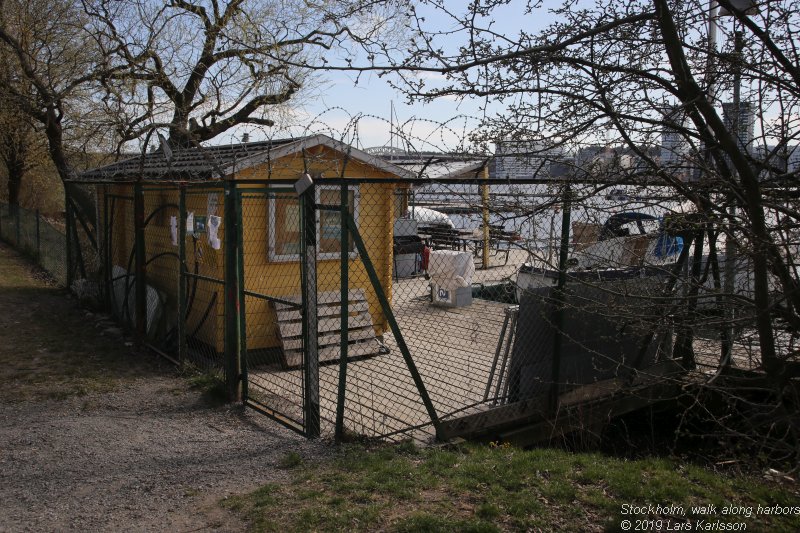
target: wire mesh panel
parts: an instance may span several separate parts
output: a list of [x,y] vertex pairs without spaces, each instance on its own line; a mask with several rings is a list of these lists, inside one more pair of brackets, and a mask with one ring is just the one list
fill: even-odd
[[244,365],[247,373],[247,402],[287,425],[302,432],[305,426],[304,399],[304,347],[302,335],[302,316],[300,275],[301,229],[300,201],[293,189],[244,186],[238,190],[239,205],[241,216],[241,265],[243,276],[244,314],[246,346]]
[[106,267],[105,272],[106,299],[112,313],[121,324],[130,329],[135,326],[135,283],[134,262],[135,258],[134,231],[133,198],[129,191],[120,187],[119,190],[108,190],[104,196],[105,250]]
[[179,308],[179,287],[181,271],[178,224],[180,218],[179,209],[179,189],[175,187],[147,187],[143,189],[144,209],[143,235],[145,256],[146,302],[147,321],[146,328],[146,336],[150,345],[177,359],[179,340],[178,336]]
[[393,284],[393,220],[397,207],[394,183],[345,181],[338,183],[322,182],[318,185],[320,257],[326,258],[319,264],[320,304],[335,310],[325,324],[326,363],[320,369],[321,418],[324,422],[323,434],[334,433],[341,437],[351,434],[369,437],[398,438],[417,428],[429,426],[435,413],[412,357],[405,346],[398,347],[392,332],[400,330],[391,307]]
[[[182,232],[177,226],[182,217],[176,215],[174,232],[178,239],[184,234],[185,263],[184,267],[185,285],[185,335],[189,362],[204,370],[223,376],[225,371],[225,283],[224,278],[225,264],[224,219],[223,192],[221,188],[204,188],[200,189],[190,189],[185,192],[185,210],[183,217],[186,229]],[[176,296],[175,303],[176,313],[180,310]]]
[[38,261],[41,266],[47,271],[62,285],[66,285],[67,275],[66,246],[65,235],[48,222],[40,220],[39,229],[39,238]]
[[[666,225],[682,216],[681,205],[662,191],[645,189],[604,191],[604,187],[559,184],[476,182],[381,183],[373,182],[349,183],[346,205],[355,226],[351,241],[361,238],[365,253],[357,253],[340,239],[337,208],[343,195],[319,192],[320,258],[341,262],[341,246],[348,246],[347,270],[319,267],[320,292],[353,321],[343,342],[352,345],[359,328],[372,330],[381,348],[369,355],[348,354],[346,365],[330,363],[319,370],[322,420],[335,420],[334,410],[338,405],[344,433],[387,438],[442,436],[471,433],[499,423],[511,424],[537,416],[548,417],[577,398],[611,394],[650,368],[656,375],[675,371],[673,338],[680,338],[686,320],[686,294],[693,285],[713,294],[699,279],[691,286],[687,277],[689,249],[702,251],[702,241],[688,238],[695,229]],[[345,300],[332,292],[336,286],[348,288],[347,305],[357,308],[362,293],[372,321],[366,326],[342,305]],[[326,342],[332,345],[342,335],[340,327]],[[389,303],[388,313],[381,305],[381,295]]]
[[38,213],[25,209],[19,208],[19,241],[17,245],[18,249],[29,256],[36,258],[38,254],[39,245],[37,225],[38,221]]
[[65,286],[67,277],[66,242],[63,226],[63,222],[43,216],[36,211],[28,210],[18,206],[11,206],[0,203],[0,239],[13,244],[17,249],[31,257],[59,283]]

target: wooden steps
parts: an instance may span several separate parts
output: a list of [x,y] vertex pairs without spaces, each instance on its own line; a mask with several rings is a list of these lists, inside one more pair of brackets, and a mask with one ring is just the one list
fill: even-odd
[[[348,290],[348,359],[359,358],[380,354],[383,347],[376,338],[374,326],[365,294],[363,289]],[[340,292],[319,292],[317,297],[318,319],[318,346],[319,360],[321,364],[339,361],[340,355],[342,302]],[[283,355],[282,363],[285,368],[296,368],[302,365],[303,359],[301,310],[297,307],[279,303],[273,303],[277,318],[277,322]],[[300,304],[301,296],[283,298]]]

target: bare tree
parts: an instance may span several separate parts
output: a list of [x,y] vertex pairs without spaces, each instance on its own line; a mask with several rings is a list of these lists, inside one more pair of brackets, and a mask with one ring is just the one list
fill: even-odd
[[[81,117],[77,112],[90,94],[92,81],[105,69],[85,31],[86,17],[74,2],[55,0],[42,0],[31,2],[4,0],[0,5],[0,37],[8,75],[0,79],[6,100],[13,106],[13,110],[38,124],[47,140],[47,150],[63,182],[78,177],[70,155],[73,140],[70,132]],[[83,218],[93,223],[95,210],[91,197],[82,189],[70,186],[71,197],[78,203]]]
[[[771,405],[789,421],[797,445],[797,399],[791,384],[796,355],[792,341],[800,331],[800,288],[796,266],[797,245],[789,236],[800,215],[794,195],[797,169],[787,167],[786,158],[800,138],[800,76],[797,33],[800,9],[794,0],[762,2],[756,11],[745,3],[722,0],[717,2],[731,17],[709,19],[709,4],[704,1],[674,2],[667,0],[620,2],[599,0],[590,5],[568,2],[550,10],[556,21],[537,33],[521,29],[513,35],[495,29],[494,16],[530,20],[546,8],[544,2],[528,1],[519,13],[512,14],[507,2],[492,0],[473,2],[459,11],[443,0],[427,0],[415,12],[413,48],[399,60],[389,54],[362,68],[394,71],[397,85],[414,101],[429,101],[443,96],[483,100],[488,115],[475,140],[516,139],[536,142],[542,150],[530,156],[541,156],[554,147],[564,147],[574,154],[589,145],[619,146],[633,157],[637,164],[623,168],[618,165],[602,181],[661,184],[694,204],[708,233],[710,253],[715,257],[718,236],[735,245],[738,255],[747,259],[754,289],[744,295],[720,284],[721,275],[716,268],[717,289],[729,306],[746,313],[757,336],[760,361],[776,392]],[[653,151],[669,133],[681,148],[670,161]],[[437,12],[437,27],[430,26],[421,11]],[[752,116],[754,141],[746,132]],[[423,76],[419,73],[436,73],[439,77]],[[585,173],[588,167],[575,163]]]
[[[121,118],[117,121],[119,139],[123,142],[139,138],[155,127],[166,129],[171,142],[178,146],[207,141],[243,123],[271,127],[283,106],[297,98],[299,91],[314,81],[310,70],[311,58],[319,62],[334,60],[346,61],[354,53],[350,46],[381,32],[387,18],[368,18],[376,11],[386,9],[386,2],[366,2],[360,1],[311,3],[303,1],[276,2],[233,0],[227,2],[174,0],[161,4],[139,0],[126,2],[84,1],[110,74],[99,79],[106,92],[102,103]],[[373,20],[375,24],[364,24],[365,19]]]
[[[248,0],[210,1],[172,0],[164,3],[141,0],[114,1],[100,0],[1,0],[0,5],[0,40],[12,74],[0,82],[14,108],[40,125],[47,139],[49,153],[62,180],[68,182],[77,176],[76,165],[70,154],[81,146],[95,151],[149,137],[157,128],[165,131],[176,146],[206,141],[240,124],[271,126],[282,106],[289,105],[310,78],[305,58],[337,57],[344,62],[354,52],[351,45],[369,41],[382,32],[390,17],[375,15],[390,13],[392,2],[280,2]],[[78,187],[68,187],[86,219],[94,220],[92,200]]]

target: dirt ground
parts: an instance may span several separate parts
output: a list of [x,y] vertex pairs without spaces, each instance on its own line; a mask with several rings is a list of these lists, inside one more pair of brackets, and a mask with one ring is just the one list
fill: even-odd
[[44,276],[5,244],[0,243],[0,470],[0,531],[239,531],[247,526],[237,517],[222,509],[218,502],[231,495],[245,492],[268,482],[279,482],[289,474],[278,466],[289,451],[299,453],[307,463],[332,453],[328,444],[310,442],[253,411],[237,406],[214,406],[170,365],[147,353],[137,353],[107,317],[81,310],[65,291],[50,284]]

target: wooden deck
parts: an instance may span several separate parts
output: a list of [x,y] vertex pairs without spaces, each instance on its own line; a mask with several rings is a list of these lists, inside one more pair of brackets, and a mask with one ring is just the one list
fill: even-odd
[[[437,307],[430,302],[429,282],[421,278],[397,280],[393,285],[393,309],[405,341],[436,411],[443,423],[444,436],[470,435],[477,426],[488,429],[502,419],[505,423],[502,431],[511,435],[515,424],[527,424],[528,432],[515,436],[521,438],[545,429],[530,429],[531,424],[542,423],[556,429],[553,421],[537,421],[546,406],[518,404],[495,406],[483,400],[508,305],[476,298],[471,305],[458,308]],[[345,427],[351,433],[369,437],[400,435],[425,440],[434,436],[429,417],[407,365],[392,334],[387,332],[382,339],[389,353],[350,362],[347,367],[347,393],[345,407]],[[663,380],[637,382],[634,387],[617,379],[578,388],[562,395],[558,404],[566,411],[576,406],[600,405],[605,417],[661,400],[673,390],[661,390]],[[250,394],[295,420],[302,421],[302,372],[273,366],[249,369]],[[320,403],[323,435],[333,435],[340,366],[335,362],[320,367]],[[700,372],[712,367],[720,348],[712,341],[697,339],[695,349],[709,366],[700,366]],[[476,282],[490,282],[513,276],[517,267],[510,263],[508,267],[476,271]],[[737,348],[736,365],[753,358]],[[619,392],[627,386],[639,400],[625,399]],[[571,426],[565,423],[557,427],[559,431],[568,431]],[[489,398],[494,398],[496,384],[492,384]]]
[[[427,290],[427,282],[420,280],[400,280],[407,285],[407,290],[395,297],[394,312],[407,345],[437,412],[441,416],[481,403],[505,314],[506,304],[476,299],[470,306],[459,308],[441,308],[421,299]],[[389,332],[383,339],[389,353],[349,363],[347,369],[346,427],[353,433],[369,436],[384,435],[402,431],[409,427],[427,425],[430,421],[412,377],[393,336]],[[278,404],[282,410],[291,412],[293,418],[302,419],[302,372],[298,370],[285,370],[272,366],[249,369],[250,394],[263,403]],[[320,366],[320,399],[323,434],[332,432],[335,415],[339,370],[338,364]],[[418,437],[433,436],[433,428],[428,428]]]

